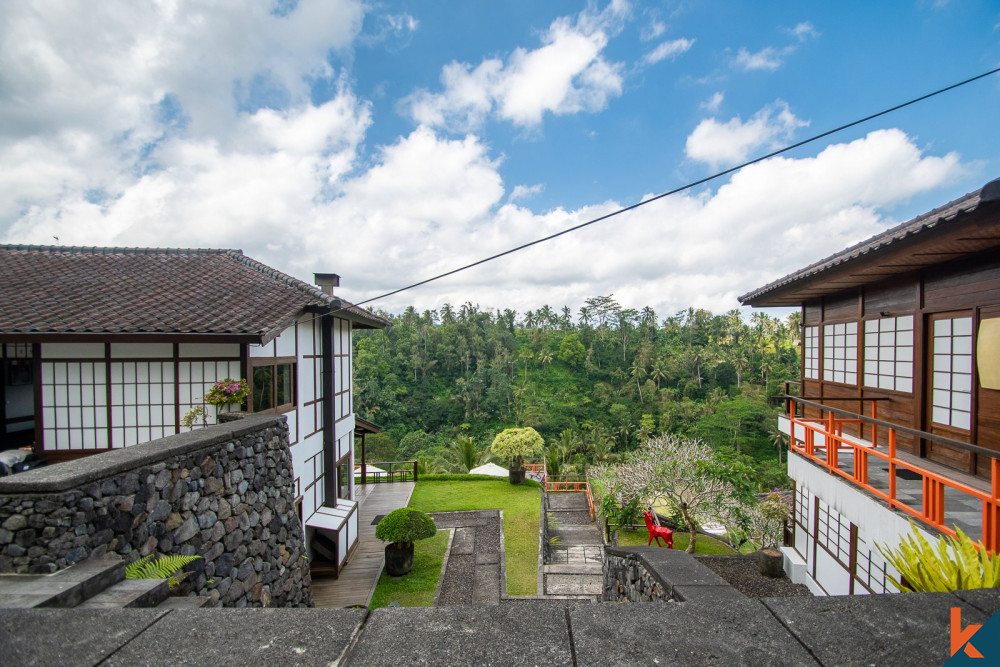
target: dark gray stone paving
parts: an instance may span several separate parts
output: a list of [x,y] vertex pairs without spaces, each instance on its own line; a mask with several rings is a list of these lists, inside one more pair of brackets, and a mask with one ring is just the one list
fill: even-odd
[[565,610],[559,605],[526,605],[456,606],[424,609],[412,608],[384,608],[373,612],[358,642],[350,652],[346,665],[363,665],[572,665],[573,661]]
[[947,594],[910,594],[825,598],[777,598],[726,602],[578,603],[550,600],[512,600],[508,604],[377,610],[323,609],[250,609],[156,610],[0,609],[0,665],[177,665],[333,664],[339,659],[351,665],[570,665],[604,665],[659,664],[708,665],[909,665],[942,664],[949,654],[950,608],[962,607],[962,624],[983,623],[992,610],[1000,609],[1000,589]]
[[500,514],[497,510],[438,513],[431,514],[438,528],[451,528],[455,531],[446,566],[440,582],[440,592],[437,598],[437,606],[476,604],[495,605],[500,603],[502,585],[500,562],[500,533],[501,529]]
[[976,589],[978,590],[957,591],[953,594],[977,609],[990,616],[1000,611],[1000,595],[997,594],[996,589]]
[[941,665],[950,658],[950,607],[962,605],[962,626],[972,623],[983,623],[989,617],[950,594],[904,594],[869,596],[848,596],[805,599],[793,598],[772,598],[760,600],[823,664],[850,665],[896,665],[905,666],[929,664]]
[[343,655],[356,631],[363,625],[367,611],[351,609],[199,609],[172,612],[123,647],[104,664],[130,666],[148,664],[176,665],[180,664],[246,667],[261,664],[277,664],[324,665],[334,663]]
[[106,658],[145,630],[168,612],[152,609],[107,610],[1,609],[0,614],[0,661],[7,666],[21,665],[62,666],[69,664],[94,665]]
[[788,633],[759,602],[746,599],[732,601],[722,606],[671,602],[661,603],[603,604],[573,607],[569,613],[578,665],[643,665],[656,664],[703,665],[815,665],[816,661]]

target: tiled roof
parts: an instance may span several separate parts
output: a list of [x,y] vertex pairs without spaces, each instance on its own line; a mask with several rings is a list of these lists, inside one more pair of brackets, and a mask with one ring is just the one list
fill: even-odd
[[740,303],[758,305],[755,302],[775,291],[785,289],[821,275],[841,265],[881,253],[898,243],[945,224],[960,220],[967,214],[974,212],[982,203],[1000,201],[1000,178],[989,183],[982,188],[889,229],[879,234],[739,297]]
[[385,321],[356,306],[326,294],[316,288],[243,255],[239,250],[201,249],[90,248],[46,246],[0,245],[0,334],[35,334],[104,333],[127,334],[218,334],[270,338],[306,309],[318,311],[344,309],[340,312],[364,326],[384,326]]

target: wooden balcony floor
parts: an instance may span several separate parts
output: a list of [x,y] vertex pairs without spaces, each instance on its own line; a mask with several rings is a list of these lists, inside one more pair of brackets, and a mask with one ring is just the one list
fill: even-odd
[[375,538],[375,527],[372,523],[375,517],[407,505],[414,488],[414,482],[395,482],[397,483],[356,485],[356,495],[360,504],[359,513],[359,543],[354,553],[341,571],[339,578],[326,577],[312,579],[312,598],[316,607],[334,607],[367,606],[383,568],[385,544]]

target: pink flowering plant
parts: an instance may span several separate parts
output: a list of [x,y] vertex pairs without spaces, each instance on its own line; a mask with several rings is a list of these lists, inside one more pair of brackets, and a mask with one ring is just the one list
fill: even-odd
[[216,406],[231,405],[240,405],[244,403],[249,393],[249,387],[246,379],[235,380],[230,378],[227,378],[222,380],[216,381],[204,397],[205,402]]

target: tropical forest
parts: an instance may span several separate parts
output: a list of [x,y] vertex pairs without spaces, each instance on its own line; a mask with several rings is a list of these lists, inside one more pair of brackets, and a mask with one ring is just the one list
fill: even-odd
[[759,311],[745,316],[737,309],[719,315],[693,308],[663,317],[648,306],[640,310],[622,307],[612,295],[589,298],[577,311],[545,305],[534,311],[495,310],[468,303],[419,312],[411,306],[400,314],[379,313],[394,324],[387,329],[355,332],[355,409],[358,415],[382,427],[380,433],[366,437],[366,458],[370,461],[417,460],[425,473],[463,473],[489,460],[490,442],[507,427],[533,427],[545,440],[544,456],[551,475],[583,474],[590,465],[618,463],[652,436],[663,434],[698,440],[750,471],[757,490],[787,487],[784,462],[785,437],[775,427],[785,381],[798,379],[800,313],[780,319]]

